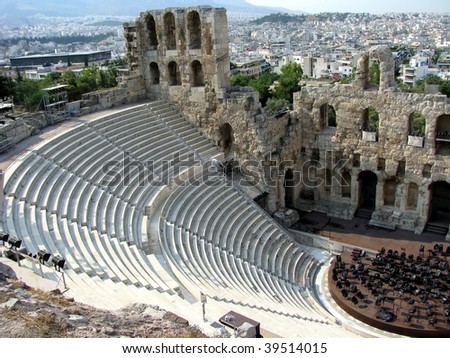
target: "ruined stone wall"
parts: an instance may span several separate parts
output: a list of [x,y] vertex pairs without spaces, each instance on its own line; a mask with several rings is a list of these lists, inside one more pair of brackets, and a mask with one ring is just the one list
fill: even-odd
[[[377,178],[375,211],[372,215],[372,224],[392,228],[400,227],[420,232],[424,228],[430,213],[430,184],[439,181],[450,181],[450,156],[437,150],[437,121],[439,117],[450,114],[450,106],[445,96],[402,93],[385,85],[375,88],[362,89],[359,81],[363,75],[352,85],[343,85],[339,84],[316,87],[305,87],[295,95],[295,110],[301,122],[302,149],[303,155],[301,166],[296,168],[302,176],[300,194],[297,204],[301,207],[322,211],[337,217],[352,218],[361,203],[361,193],[364,189],[360,174],[366,170],[375,174]],[[424,138],[410,138],[411,116],[413,112],[422,113],[426,119],[426,130]],[[379,113],[379,126],[377,132],[364,132],[365,110],[370,107]],[[323,106],[332,106],[336,114],[336,126],[329,126],[323,116]],[[351,175],[350,196],[343,197],[341,174],[346,171]],[[407,202],[410,188],[419,188],[414,206]]]
[[228,33],[226,13],[225,9],[205,6],[184,8],[169,8],[162,10],[152,10],[141,13],[134,25],[127,24],[125,28],[130,62],[132,63],[132,70],[136,70],[143,76],[148,97],[153,98],[163,98],[180,103],[193,102],[204,103],[209,93],[217,93],[220,89],[229,86],[229,72]]
[[143,78],[138,74],[131,74],[121,81],[117,87],[88,93],[82,95],[81,110],[81,115],[82,115],[113,107],[135,102],[146,98],[146,92],[144,86]]
[[[274,121],[267,119],[262,110],[258,97],[258,93],[249,88],[230,88],[230,67],[228,29],[226,10],[222,8],[213,8],[206,5],[186,8],[172,8],[142,12],[134,23],[125,24],[125,35],[127,40],[128,56],[132,73],[142,78],[147,97],[151,99],[164,99],[172,103],[194,123],[202,129],[206,135],[222,148],[229,157],[233,157],[241,161],[253,161],[258,163],[260,175],[269,167],[270,155],[279,142],[284,130],[273,125]],[[225,125],[231,127],[231,148],[224,148],[225,139],[223,134]],[[261,179],[257,185],[264,191],[272,189]]]
[[[338,84],[304,88],[294,96],[294,111],[276,117],[267,117],[260,105],[257,93],[248,88],[234,89],[229,87],[229,49],[226,10],[210,7],[199,6],[187,8],[172,8],[142,12],[135,22],[124,25],[131,73],[128,89],[102,97],[86,96],[87,107],[106,106],[120,101],[138,98],[164,99],[172,103],[230,156],[242,161],[253,161],[261,178],[256,184],[267,193],[266,208],[270,213],[289,204],[305,210],[319,210],[334,216],[349,219],[368,202],[373,205],[370,214],[372,224],[390,228],[399,227],[422,232],[431,213],[432,184],[436,182],[450,182],[450,145],[446,144],[450,139],[450,118],[444,117],[450,113],[448,101],[444,96],[400,93],[395,89],[394,62],[388,47],[382,46],[373,48],[359,58],[354,82],[349,85]],[[412,115],[415,111],[426,117],[426,131],[422,138],[410,136]],[[369,85],[368,75],[370,59],[380,64],[380,85]],[[374,130],[373,115],[375,111],[379,119]],[[375,187],[367,194],[369,185]]]
[[0,138],[1,140],[5,139],[15,144],[23,140],[28,137],[37,133],[41,129],[47,126],[48,124],[46,120],[44,112],[36,112],[32,113],[26,113],[22,115],[18,115],[15,119],[11,119],[7,118],[5,121],[5,124],[0,125]]

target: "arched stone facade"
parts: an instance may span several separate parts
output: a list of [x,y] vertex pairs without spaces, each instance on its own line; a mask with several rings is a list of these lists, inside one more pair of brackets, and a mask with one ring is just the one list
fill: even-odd
[[[229,83],[229,62],[226,10],[200,6],[183,9],[175,8],[143,12],[134,25],[126,26],[128,53],[134,76],[142,76],[148,98],[161,98],[172,102],[212,139],[217,145],[224,141],[222,130],[225,123],[229,124],[233,132],[231,150],[233,157],[241,161],[252,161],[259,176],[255,181],[257,186],[266,192],[266,208],[270,213],[286,205],[286,199],[298,208],[325,212],[331,216],[350,219],[361,206],[361,172],[372,172],[376,179],[370,224],[391,228],[401,228],[422,232],[429,221],[433,195],[429,188],[433,182],[450,180],[450,152],[447,148],[447,136],[450,132],[445,123],[450,115],[450,106],[445,96],[402,93],[395,88],[394,63],[390,49],[384,46],[375,47],[360,56],[353,84],[334,84],[303,87],[300,92],[294,94],[294,110],[277,118],[268,118],[261,107],[257,92],[250,88],[230,88]],[[369,64],[372,59],[380,65],[380,83],[378,87],[368,85]],[[420,113],[426,120],[421,134],[413,124],[412,113]],[[288,177],[294,184],[286,194],[286,174],[290,169]],[[156,65],[160,72],[160,81],[155,81]],[[156,41],[151,33],[156,28]]]

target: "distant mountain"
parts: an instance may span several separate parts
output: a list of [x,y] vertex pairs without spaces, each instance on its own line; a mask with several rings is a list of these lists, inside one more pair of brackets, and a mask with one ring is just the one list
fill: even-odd
[[7,0],[0,3],[0,17],[23,17],[41,14],[51,16],[78,16],[95,15],[126,16],[138,16],[140,12],[151,9],[162,9],[168,7],[185,7],[199,5],[210,5],[214,7],[224,7],[229,11],[267,14],[277,12],[299,13],[284,8],[255,6],[243,0],[163,0],[156,1],[152,0],[88,0],[67,1],[55,0]]

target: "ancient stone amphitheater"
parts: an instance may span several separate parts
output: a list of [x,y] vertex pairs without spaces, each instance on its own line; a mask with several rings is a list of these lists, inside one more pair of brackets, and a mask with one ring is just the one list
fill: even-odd
[[[29,252],[35,253],[42,249],[66,258],[65,272],[69,293],[81,301],[113,309],[135,301],[158,305],[203,326],[200,294],[207,296],[206,317],[215,320],[228,311],[233,310],[262,322],[262,329],[283,336],[349,336],[349,332],[338,325],[333,317],[322,307],[315,288],[316,275],[322,263],[330,257],[326,252],[298,244],[257,205],[232,185],[223,174],[214,172],[214,166],[201,165],[222,155],[215,146],[181,114],[165,101],[154,101],[83,123],[35,147],[8,169],[5,178],[4,231],[21,240]],[[111,171],[105,170],[105,162],[130,165],[120,170],[130,176],[116,183],[111,181]],[[145,183],[140,169],[145,169]]]
[[[328,290],[327,271],[333,250],[332,244],[325,240],[324,249],[302,245],[318,239],[306,234],[296,240],[269,215],[288,206],[325,212],[335,217],[350,219],[363,210],[373,224],[393,229],[400,227],[420,233],[427,225],[430,212],[437,214],[439,228],[447,235],[450,217],[447,201],[434,199],[450,197],[450,177],[448,161],[448,122],[450,106],[445,96],[404,94],[395,89],[393,60],[388,48],[377,48],[361,57],[355,83],[302,88],[294,97],[294,109],[273,117],[266,117],[253,88],[230,88],[230,65],[226,11],[222,9],[201,6],[183,9],[175,8],[142,12],[135,22],[124,24],[130,72],[115,89],[84,95],[79,116],[71,119],[69,128],[32,147],[6,170],[4,177],[1,229],[20,241],[31,254],[43,250],[66,259],[64,271],[69,294],[83,302],[110,309],[115,309],[134,302],[145,302],[171,311],[198,325],[207,333],[215,334],[218,319],[231,310],[260,323],[263,336],[303,337],[393,336],[369,327],[351,318],[334,304]],[[258,163],[251,176],[254,191],[246,191],[222,172],[219,163],[227,159]],[[407,121],[413,111],[423,112],[427,118],[425,138],[410,143]],[[367,74],[370,55],[380,62],[380,86],[374,89],[367,86]],[[380,124],[376,132],[365,133],[364,126],[369,106],[380,110]],[[340,170],[343,180],[337,185],[329,186],[334,163],[345,157],[349,158]],[[46,265],[44,276],[61,288],[61,274]],[[322,167],[310,168],[304,165],[321,159]],[[312,185],[300,180],[312,173]],[[29,264],[32,269],[40,273],[37,264]],[[246,169],[241,174],[249,182]]]

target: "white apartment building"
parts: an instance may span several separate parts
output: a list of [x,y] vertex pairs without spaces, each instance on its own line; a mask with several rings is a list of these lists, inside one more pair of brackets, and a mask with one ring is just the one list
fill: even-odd
[[418,56],[411,57],[409,65],[403,66],[403,70],[402,77],[404,83],[410,86],[414,86],[418,80],[422,79],[428,74],[429,70],[429,57]]

